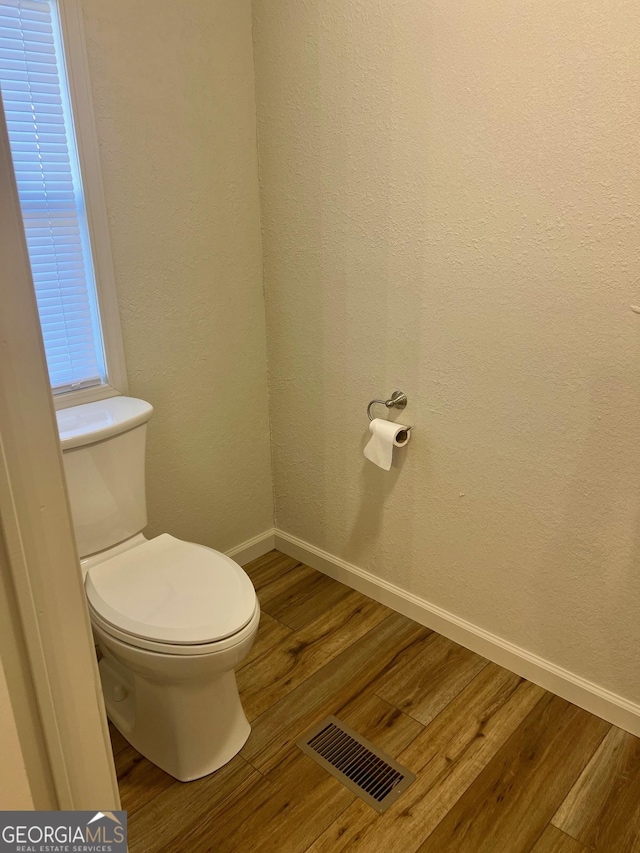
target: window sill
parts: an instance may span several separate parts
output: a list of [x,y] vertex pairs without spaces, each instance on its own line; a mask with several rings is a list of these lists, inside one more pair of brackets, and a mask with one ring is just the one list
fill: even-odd
[[69,391],[53,396],[55,411],[59,410],[122,395],[122,392],[107,384],[105,384],[74,391]]

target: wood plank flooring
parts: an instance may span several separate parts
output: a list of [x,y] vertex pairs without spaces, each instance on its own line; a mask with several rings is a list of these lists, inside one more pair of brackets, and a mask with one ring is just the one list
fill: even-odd
[[[178,783],[138,754],[115,729],[111,730],[123,806],[128,812],[131,853],[233,852],[288,853],[418,853],[640,853],[640,741],[605,722],[354,591],[275,551],[246,566],[261,601],[262,617],[256,644],[236,676],[253,732],[241,753],[214,775],[188,784]],[[413,771],[417,780],[386,813],[380,816],[296,747],[295,740],[326,714],[334,714]]]

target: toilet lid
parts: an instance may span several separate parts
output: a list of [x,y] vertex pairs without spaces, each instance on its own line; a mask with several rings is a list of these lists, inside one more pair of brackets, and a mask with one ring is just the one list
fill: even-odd
[[224,554],[196,544],[184,542],[165,533],[94,566],[86,573],[85,586],[89,603],[104,620],[132,635],[159,642],[178,644],[202,644],[224,639],[240,631],[251,619],[255,611],[256,595],[250,579],[241,567]]

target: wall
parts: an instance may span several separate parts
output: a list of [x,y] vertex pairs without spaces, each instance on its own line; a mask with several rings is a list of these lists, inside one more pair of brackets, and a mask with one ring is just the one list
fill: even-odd
[[30,810],[34,807],[15,722],[1,660],[0,661],[0,752],[3,757],[0,778],[0,809]]
[[38,706],[35,685],[25,643],[25,637],[17,604],[10,563],[7,554],[5,530],[10,526],[5,519],[0,530],[0,754],[4,758],[0,765],[0,809],[16,808],[25,809],[54,809],[59,807],[51,771],[50,758],[45,740],[41,710]]
[[132,3],[128,0],[82,0],[87,46],[131,395],[151,401],[155,408],[148,439],[148,499],[151,536],[164,532],[226,550],[273,526],[268,419],[266,350],[262,278],[250,0],[197,0],[186,5],[165,0]]
[[[631,0],[596,2],[421,0],[281,0],[254,0],[254,27],[277,526],[632,701],[640,701],[637,654],[640,643],[640,317],[629,307],[640,302],[637,142],[640,133],[637,5]],[[415,426],[411,443],[387,474],[363,460],[367,401],[400,388],[411,402],[401,420]]]

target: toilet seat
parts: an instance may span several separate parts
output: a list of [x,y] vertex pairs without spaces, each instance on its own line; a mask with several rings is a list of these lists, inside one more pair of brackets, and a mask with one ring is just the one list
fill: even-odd
[[[236,637],[255,617],[257,601],[251,580],[239,565],[226,555],[203,546],[178,540],[168,534],[164,534],[91,566],[86,576],[85,587],[93,619],[106,631],[132,645],[161,651],[160,646],[167,646],[179,654],[205,653],[207,644],[233,645]],[[193,651],[196,646],[206,647],[202,652]]]
[[256,598],[255,612],[250,621],[237,633],[221,640],[203,644],[176,644],[155,642],[129,634],[102,619],[98,613],[90,606],[89,608],[91,621],[94,631],[98,635],[102,632],[112,638],[134,649],[138,649],[160,655],[168,655],[177,657],[214,655],[226,651],[233,651],[234,647],[240,647],[257,629],[260,619],[260,607]]

